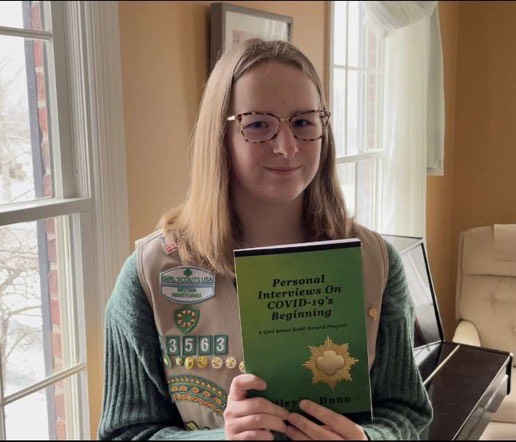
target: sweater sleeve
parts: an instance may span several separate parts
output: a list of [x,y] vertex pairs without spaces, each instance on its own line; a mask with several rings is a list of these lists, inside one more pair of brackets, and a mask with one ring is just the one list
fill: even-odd
[[104,390],[102,414],[98,434],[99,439],[111,439],[182,440],[224,440],[224,429],[191,431],[185,430],[181,417],[167,390],[157,332],[151,307],[146,297],[138,277],[136,266],[136,255],[134,252],[126,261],[117,279],[114,290],[106,308],[105,337]]
[[389,276],[383,297],[375,360],[371,370],[371,379],[373,410],[373,422],[361,424],[369,438],[375,440],[403,439],[419,439],[419,435],[432,419],[432,407],[413,355],[413,338],[414,308],[409,294],[401,258],[392,245],[386,243],[389,256]]

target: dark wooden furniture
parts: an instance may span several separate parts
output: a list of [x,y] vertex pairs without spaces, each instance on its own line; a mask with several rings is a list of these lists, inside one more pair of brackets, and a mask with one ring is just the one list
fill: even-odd
[[425,385],[434,408],[434,420],[421,435],[422,440],[478,440],[503,399],[510,391],[512,368],[512,353],[481,347],[477,347],[445,341],[441,321],[425,247],[422,238],[390,235],[383,235],[398,251],[402,258],[411,296],[415,306],[415,344],[414,353]]

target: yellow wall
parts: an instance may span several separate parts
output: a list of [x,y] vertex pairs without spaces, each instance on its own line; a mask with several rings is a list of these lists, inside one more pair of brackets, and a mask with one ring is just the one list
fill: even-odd
[[[130,240],[132,245],[134,240],[153,231],[163,211],[181,202],[189,181],[188,162],[188,141],[200,101],[203,85],[206,80],[209,55],[209,6],[211,2],[157,2],[123,1],[119,6],[126,143]],[[290,16],[294,18],[293,41],[311,60],[327,85],[327,2],[252,1],[246,2],[234,1],[230,3]]]
[[456,285],[458,242],[460,232],[473,227],[498,223],[516,223],[516,175],[515,171],[516,159],[516,69],[516,2],[439,2],[443,44],[446,109],[445,177],[428,177],[427,212],[427,238],[431,266],[447,337],[451,339],[455,325],[455,289]]
[[[516,223],[516,22],[516,2],[461,2],[457,66],[455,134],[453,174],[452,251],[457,250],[460,231],[478,226],[500,223]],[[451,266],[452,278],[449,283],[454,286],[457,262],[455,252]]]

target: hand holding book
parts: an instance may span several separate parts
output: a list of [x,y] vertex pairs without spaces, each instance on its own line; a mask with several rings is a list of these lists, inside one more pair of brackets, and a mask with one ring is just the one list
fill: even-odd
[[251,374],[242,374],[233,379],[229,392],[227,406],[224,413],[226,435],[226,439],[230,440],[235,439],[264,440],[274,439],[272,431],[276,431],[281,433],[285,433],[287,425],[283,422],[287,420],[289,414],[287,410],[262,397],[247,398],[247,390],[266,390],[267,384],[260,378]]
[[363,428],[346,417],[331,410],[312,401],[306,400],[300,401],[300,407],[302,411],[323,423],[322,426],[304,417],[297,413],[290,413],[288,419],[289,424],[286,429],[285,434],[292,440],[368,440]]

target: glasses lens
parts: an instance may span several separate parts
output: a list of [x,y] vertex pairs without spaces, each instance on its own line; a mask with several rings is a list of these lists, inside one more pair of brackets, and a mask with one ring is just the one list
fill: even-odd
[[278,127],[278,121],[274,116],[263,114],[253,114],[249,115],[243,115],[241,121],[241,125],[243,133],[245,139],[251,142],[258,142],[270,140],[276,132]]
[[325,117],[318,112],[307,112],[295,116],[291,122],[292,131],[296,137],[302,140],[311,140],[320,138],[323,133],[325,125]]

